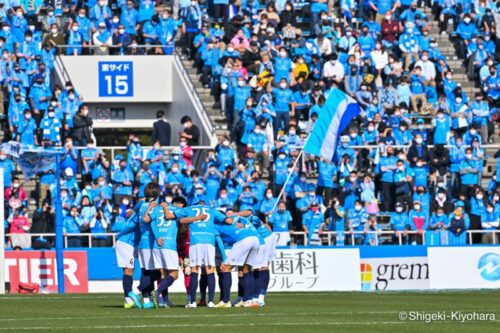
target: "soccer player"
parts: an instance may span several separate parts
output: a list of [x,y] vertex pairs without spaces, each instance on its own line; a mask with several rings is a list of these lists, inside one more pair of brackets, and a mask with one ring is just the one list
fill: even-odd
[[[150,294],[154,289],[154,282],[156,279],[157,272],[154,265],[153,249],[155,241],[153,233],[151,229],[149,214],[155,206],[161,189],[157,183],[148,183],[144,189],[145,201],[139,204],[137,217],[140,229],[141,236],[138,245],[138,258],[140,266],[142,270],[140,283],[136,292],[131,291],[128,295],[134,302],[137,308],[151,309],[155,307],[156,298],[154,298],[152,303],[150,299]],[[142,304],[139,297],[142,293],[143,302]]]
[[196,293],[198,286],[198,278],[201,268],[204,267],[207,273],[207,282],[209,297],[208,307],[214,307],[215,283],[214,268],[215,270],[215,243],[214,222],[221,223],[227,220],[230,221],[224,214],[210,207],[201,204],[197,204],[193,206],[184,208],[176,212],[175,215],[181,222],[183,218],[199,216],[203,214],[207,217],[202,221],[189,224],[190,239],[189,256],[189,261],[191,270],[189,286],[190,292],[190,299],[186,307],[191,308],[197,307],[196,298]]
[[[179,264],[177,250],[177,238],[178,226],[174,214],[170,212],[167,203],[163,203],[160,205],[156,205],[149,211],[149,215],[144,217],[144,221],[150,223],[155,242],[152,253],[155,269],[160,269],[161,273],[161,280],[158,288],[156,291],[156,297],[160,307],[167,307],[168,301],[168,289],[178,277],[178,270]],[[197,221],[201,221],[207,218],[207,215],[202,214],[197,216],[188,218],[181,218],[179,223],[192,223]],[[184,205],[178,201],[180,208]],[[159,295],[164,296],[159,300]],[[175,212],[174,206],[172,210]]]
[[265,297],[270,279],[269,267],[275,256],[276,239],[276,235],[271,231],[271,227],[267,224],[263,222],[256,216],[251,216],[250,221],[256,229],[261,239],[264,239],[264,244],[259,247],[258,259],[260,268],[254,267],[255,288],[253,297],[255,302],[257,297],[257,303],[261,306],[265,306]]
[[252,297],[255,287],[255,282],[252,270],[252,266],[258,267],[258,253],[261,242],[257,231],[251,222],[240,213],[228,214],[231,218],[231,224],[216,224],[217,229],[223,238],[230,238],[234,240],[234,244],[221,268],[222,287],[223,300],[215,306],[219,308],[227,308],[231,307],[230,298],[230,290],[232,282],[231,271],[235,265],[242,276],[243,300],[242,307],[251,307],[258,306],[258,304],[253,304]]
[[126,309],[134,307],[134,301],[127,295],[132,291],[135,256],[135,252],[140,236],[140,231],[137,216],[134,210],[127,210],[127,216],[128,218],[127,223],[123,230],[118,234],[115,249],[118,267],[123,268],[122,284],[123,286],[125,301],[124,306]]

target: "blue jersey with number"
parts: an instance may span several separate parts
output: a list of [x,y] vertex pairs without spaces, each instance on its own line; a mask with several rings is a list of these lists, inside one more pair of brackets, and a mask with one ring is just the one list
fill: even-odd
[[[177,251],[177,237],[178,225],[175,219],[171,220],[167,219],[164,214],[164,208],[160,206],[156,206],[149,214],[151,218],[151,228],[155,239],[162,238],[164,242],[164,246],[160,247],[155,240],[154,248],[168,249],[170,250]],[[177,208],[173,207],[168,207],[175,215]]]
[[195,206],[188,207],[178,210],[175,214],[176,218],[179,220],[184,217],[194,217],[205,213],[208,216],[205,220],[192,223],[189,224],[190,238],[190,245],[205,244],[215,244],[215,232],[214,223],[219,223],[225,220],[226,216],[217,210],[208,206],[200,205],[193,205]]

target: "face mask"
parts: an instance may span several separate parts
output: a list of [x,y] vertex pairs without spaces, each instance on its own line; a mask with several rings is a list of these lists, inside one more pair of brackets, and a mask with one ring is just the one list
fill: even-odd
[[24,15],[23,14],[20,10],[19,12],[16,12],[16,16],[20,18]]
[[115,18],[111,21],[114,23],[119,23],[119,19],[117,18]]
[[373,132],[374,131],[374,127],[373,126],[369,126],[368,129],[369,132]]
[[390,15],[386,15],[385,18],[387,21],[390,21],[392,17]]
[[400,171],[404,171],[404,166],[398,166],[398,170]]
[[29,27],[28,25],[28,29],[33,32],[35,31],[35,26],[34,25],[30,25]]
[[203,194],[203,190],[199,189],[198,189],[195,191],[197,195],[202,195]]
[[26,119],[31,119],[31,114],[28,114],[26,115],[25,116]]
[[309,196],[312,197],[313,197],[317,194],[314,192],[309,192]]
[[447,196],[443,193],[440,193],[437,195],[440,200],[444,200],[446,197]]
[[475,135],[476,134],[476,130],[475,129],[471,129],[470,132],[471,135]]
[[456,100],[456,104],[459,104],[463,101],[462,100],[461,98],[457,98]]
[[178,155],[174,155],[173,158],[175,160],[179,160],[179,156]]
[[183,147],[185,147],[187,143],[183,141],[184,142],[180,142],[180,146]]
[[85,16],[85,14],[81,13],[79,15],[80,18],[84,18]]
[[48,112],[48,117],[50,118],[54,118],[55,114],[54,112]]
[[234,48],[230,47],[226,50],[231,53],[234,51]]
[[238,81],[238,86],[242,87],[243,85],[244,87],[244,81]]
[[161,149],[160,148],[160,146],[158,145],[154,145],[154,149],[157,150]]
[[476,199],[481,200],[483,199],[483,195],[482,194],[478,194],[477,196],[476,194]]
[[72,26],[72,31],[76,32],[80,29],[79,28],[78,26],[74,26],[73,28]]
[[464,21],[466,24],[467,24],[471,22],[471,19],[469,18],[465,18]]
[[58,30],[56,28],[52,28],[54,29],[51,29],[51,33],[54,35],[57,34]]
[[285,58],[287,55],[288,54],[284,51],[280,51],[279,54],[279,55],[281,58]]
[[101,181],[97,184],[100,186],[105,186],[105,181]]
[[494,209],[490,207],[491,208],[487,208],[488,213],[493,213]]
[[99,1],[99,5],[101,6],[105,6],[106,4],[106,2],[104,1]]
[[401,212],[403,211],[403,207],[396,207],[396,211],[400,213]]
[[10,27],[6,26],[1,29],[5,32],[9,32],[10,31]]
[[15,182],[12,186],[15,188],[19,188],[20,186],[20,184],[16,183]]
[[287,85],[286,83],[280,83],[280,88],[285,89],[286,89]]
[[228,140],[224,140],[223,143],[224,146],[229,146],[229,141]]
[[420,205],[415,205],[414,208],[416,210],[420,210],[421,206],[420,208]]
[[466,154],[466,158],[468,159],[472,159],[473,155],[471,154]]
[[175,167],[170,170],[174,173],[176,173],[180,170],[176,167]]
[[266,198],[268,199],[272,199],[273,195],[271,193],[267,193],[269,194],[266,194]]
[[416,138],[416,140],[415,140],[417,144],[421,144],[423,141],[423,139],[421,138]]
[[413,33],[413,29],[407,29],[408,34],[412,34]]
[[290,136],[292,136],[296,135],[296,131],[294,130],[290,130],[289,133]]
[[350,37],[352,34],[352,32],[348,31],[347,33],[346,31],[346,36]]
[[192,6],[196,6],[197,4],[197,2],[196,1],[192,1],[191,4]]
[[279,157],[282,161],[283,160],[286,158],[286,155],[280,154]]

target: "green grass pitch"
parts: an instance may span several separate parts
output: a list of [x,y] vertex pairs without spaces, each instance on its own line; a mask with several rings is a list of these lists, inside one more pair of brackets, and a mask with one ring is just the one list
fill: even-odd
[[[10,295],[0,296],[0,332],[24,331],[29,332],[171,332],[284,332],[288,333],[303,332],[392,332],[396,333],[413,332],[500,332],[500,290],[490,291],[437,292],[396,292],[374,293],[347,292],[337,293],[271,293],[267,296],[265,308],[252,308],[210,309],[206,308],[186,309],[182,307],[186,298],[179,294],[171,295],[171,300],[180,306],[175,308],[146,310],[134,309],[127,310],[122,308],[122,296],[117,294],[57,295]],[[496,317],[496,321],[472,321],[463,323],[450,319],[428,323],[421,321],[400,320],[400,312],[421,311],[428,313],[445,312],[449,314],[453,311],[485,313],[493,313]]]

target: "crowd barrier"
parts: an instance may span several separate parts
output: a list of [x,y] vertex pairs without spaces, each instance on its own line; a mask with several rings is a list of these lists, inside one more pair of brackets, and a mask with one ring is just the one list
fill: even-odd
[[[422,245],[434,245],[432,244],[426,244],[426,234],[435,232],[431,230],[419,232],[415,231],[397,232],[386,230],[388,231],[363,231],[345,232],[325,231],[320,234],[322,245],[317,247],[326,246],[351,246],[362,245],[356,243],[356,235],[362,236],[366,236],[370,235],[374,242],[373,246],[383,246],[378,236],[388,236],[396,238],[399,243],[390,245],[407,245],[402,242],[406,235],[408,236],[422,234]],[[71,233],[63,236],[64,242],[64,247],[68,249],[68,237],[79,237],[87,241],[89,248],[92,248],[92,239],[102,237],[106,237],[110,247],[114,247],[116,243],[116,239],[117,233]],[[493,230],[489,231],[479,230],[468,230],[464,232],[467,234],[466,238],[469,246],[475,245],[473,241],[473,235],[478,234],[494,234],[498,237],[492,237],[491,245],[495,245],[499,244],[497,238],[500,238],[500,230]],[[306,246],[310,246],[307,233],[299,231],[291,231],[290,235],[295,238],[296,243]],[[18,234],[9,234],[4,235],[7,237],[14,236],[19,237],[19,236],[35,238],[39,237],[48,238],[54,238],[56,233],[40,233]],[[335,243],[335,238],[341,236],[343,240],[341,244]]]
[[[337,247],[285,247],[276,249],[276,256],[270,267],[271,277],[269,291],[296,291],[370,291],[452,289],[500,289],[500,246],[477,246],[453,246],[441,247],[423,246]],[[122,269],[117,266],[114,248],[90,248],[86,249],[65,250],[64,254],[66,284],[68,292],[121,292]],[[55,292],[57,284],[56,273],[55,251],[10,251],[6,251],[6,279],[10,284],[11,292],[16,292],[18,282],[39,283],[45,292]],[[185,292],[182,278],[172,286],[171,292]],[[134,283],[138,283],[140,270],[137,264],[134,273]],[[237,290],[237,275],[234,271],[233,290]]]

